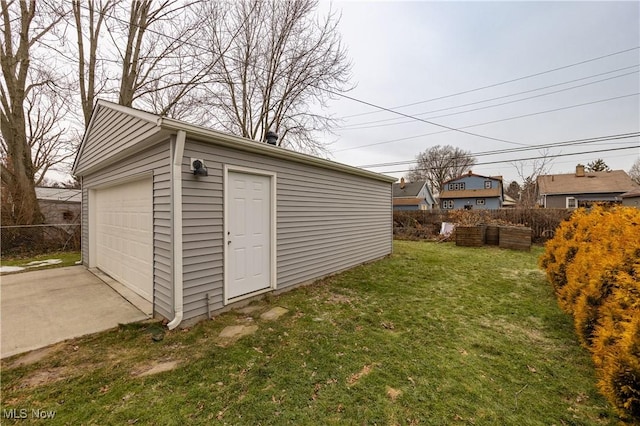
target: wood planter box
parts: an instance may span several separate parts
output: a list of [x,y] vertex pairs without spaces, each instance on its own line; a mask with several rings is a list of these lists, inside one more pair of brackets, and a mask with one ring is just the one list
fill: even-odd
[[501,226],[499,229],[499,247],[503,248],[528,251],[531,247],[532,233],[532,229],[528,227],[513,227]]
[[491,245],[498,246],[499,244],[499,228],[501,228],[497,225],[487,225],[485,235],[485,242],[487,245]]
[[484,245],[485,239],[485,226],[459,226],[455,228],[456,240],[456,246],[480,247]]

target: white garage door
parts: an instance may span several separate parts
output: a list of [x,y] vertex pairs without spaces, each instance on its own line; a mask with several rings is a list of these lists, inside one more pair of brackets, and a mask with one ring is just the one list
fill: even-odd
[[153,254],[152,237],[152,179],[148,178],[103,189],[96,191],[96,265],[103,271],[147,300],[152,302],[153,290],[152,265]]

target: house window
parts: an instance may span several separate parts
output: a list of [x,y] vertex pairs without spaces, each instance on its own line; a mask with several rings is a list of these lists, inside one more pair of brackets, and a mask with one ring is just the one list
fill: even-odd
[[442,208],[445,209],[453,209],[454,207],[454,201],[452,200],[444,200],[442,204]]
[[455,191],[460,190],[464,190],[465,188],[465,182],[461,182],[459,183],[450,183],[448,186],[449,190]]
[[566,200],[566,208],[569,209],[574,209],[578,207],[578,205],[577,200],[573,197],[567,197]]
[[487,189],[491,189],[492,187],[492,182],[490,181],[485,181],[484,184],[484,188]]
[[485,205],[485,199],[476,199],[476,205]]

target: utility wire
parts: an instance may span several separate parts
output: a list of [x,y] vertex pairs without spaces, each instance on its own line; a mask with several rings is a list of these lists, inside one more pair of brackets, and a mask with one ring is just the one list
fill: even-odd
[[[518,81],[546,74],[560,70],[569,68],[606,58],[628,52],[635,50],[640,49],[640,45],[635,47],[619,51],[593,58],[563,66],[540,72],[509,80],[485,86],[447,95],[407,104],[391,107],[391,109],[402,108],[448,98],[499,86]],[[372,111],[340,117],[344,119],[349,118],[377,113],[380,111]]]
[[[458,127],[458,131],[464,132],[462,129],[470,128],[485,125],[522,118],[568,109],[570,109],[593,104],[615,100],[639,95],[640,92],[630,94],[579,104],[533,113],[510,117],[507,118]],[[401,138],[378,142],[335,150],[332,152],[340,152],[367,147],[408,140],[438,134],[446,133],[452,130],[444,130],[442,131],[434,132],[422,134]],[[501,140],[501,141],[517,145],[529,147],[533,145],[528,144],[518,143]]]
[[[329,89],[325,89],[328,93],[359,103],[373,107],[408,118],[446,129],[445,131],[436,132],[431,134],[440,133],[444,133],[449,131],[453,131],[485,139],[492,140],[514,145],[525,146],[530,146],[526,144],[488,136],[463,130],[463,128],[468,128],[474,126],[468,126],[460,128],[451,127],[428,120],[413,116],[378,105],[343,94]],[[346,148],[334,151],[335,152],[339,152],[356,148]],[[370,146],[380,144],[379,142],[375,144],[368,144],[362,146]],[[421,136],[415,136],[406,139],[416,138]],[[382,142],[383,143],[387,143],[392,141]],[[317,86],[312,86],[317,88]]]
[[[640,149],[640,145],[629,147],[624,147],[604,149],[600,150],[586,151],[571,153],[539,156],[533,157],[512,159],[508,160],[499,160],[476,163],[474,166],[479,165],[487,165],[494,164],[511,163],[519,161],[527,161],[539,159],[554,158],[587,154],[607,152],[635,149]],[[384,171],[378,173],[401,173],[413,170],[419,171],[434,170],[441,169],[438,167],[419,167],[412,169],[408,169]]]
[[[530,146],[525,144],[479,134],[448,126],[426,120],[384,107],[340,93],[330,89],[311,84],[309,86],[333,95],[340,97],[384,111],[390,112],[404,117],[409,118],[439,127],[445,128],[449,131],[454,131],[473,136],[505,143],[522,146]],[[631,48],[568,65],[541,72],[499,83],[443,97],[436,99],[441,99],[492,87],[552,72],[609,57],[634,50],[640,49],[640,46]],[[145,31],[154,33],[173,40],[174,41],[181,41],[162,33],[146,27]],[[116,16],[110,15],[111,18],[128,25],[132,24]],[[183,42],[193,47],[201,48],[203,46],[188,42]],[[226,57],[225,53],[221,53],[216,62],[222,58],[234,59]],[[435,99],[405,105],[400,107],[415,105],[415,104],[428,102]],[[342,151],[355,148],[348,148],[338,151]],[[139,25],[133,24],[139,28]]]
[[[495,150],[473,153],[469,153],[468,156],[478,157],[483,156],[503,154],[514,153],[539,149],[558,148],[569,146],[619,140],[640,137],[640,132],[636,132],[632,133],[620,134],[581,139],[578,139],[537,145],[529,147],[514,148],[499,150]],[[378,163],[356,166],[363,168],[373,168],[412,164],[416,162],[416,159],[392,162]],[[463,156],[453,157],[452,159],[462,158]],[[636,141],[631,142],[636,144]]]
[[[487,106],[465,110],[437,116],[430,117],[427,119],[434,119],[497,107],[532,99],[538,98],[603,82],[631,75],[638,74],[639,70],[599,80],[558,90],[532,96]],[[488,99],[446,108],[415,114],[413,116],[419,116],[479,104],[532,92],[570,83],[594,77],[602,74],[592,76],[561,83],[508,95]],[[415,120],[408,120],[385,124],[379,124],[386,122],[399,120],[399,118],[388,119],[358,123],[341,127],[337,127],[343,131],[358,130],[390,126],[411,123]],[[635,65],[604,73],[606,74],[640,66]],[[371,126],[366,126],[369,124],[376,124]]]

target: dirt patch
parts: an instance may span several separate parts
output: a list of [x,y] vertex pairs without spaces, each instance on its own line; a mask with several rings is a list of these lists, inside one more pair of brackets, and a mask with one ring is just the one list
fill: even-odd
[[325,302],[325,303],[332,304],[351,304],[352,302],[351,298],[345,295],[332,293],[329,296]]
[[151,366],[147,366],[137,369],[132,372],[132,375],[136,377],[141,377],[148,376],[174,370],[178,366],[179,362],[174,360],[175,361],[155,362]]
[[516,335],[525,336],[530,341],[538,344],[547,345],[552,345],[553,341],[545,336],[542,331],[534,327],[527,327],[514,323],[510,323],[502,319],[490,321],[486,320],[481,321],[480,324],[487,327],[508,335]]
[[21,381],[20,387],[25,387],[29,388],[36,387],[56,382],[67,378],[68,368],[64,367],[56,367],[36,371],[30,376]]
[[402,391],[391,387],[387,386],[386,390],[386,394],[388,398],[390,398],[392,402],[395,402],[398,397],[402,394]]
[[10,369],[15,368],[21,366],[25,366],[33,364],[45,358],[49,355],[54,352],[58,349],[59,345],[51,346],[45,348],[32,351],[14,360],[14,361],[7,365],[7,368]]
[[373,369],[375,365],[371,364],[372,365],[366,365],[357,373],[352,374],[347,380],[347,385],[351,386],[355,384],[362,378],[370,374]]
[[241,314],[248,315],[264,309],[264,306],[258,305],[250,305],[252,306],[248,306],[241,308],[237,309],[237,312]]

